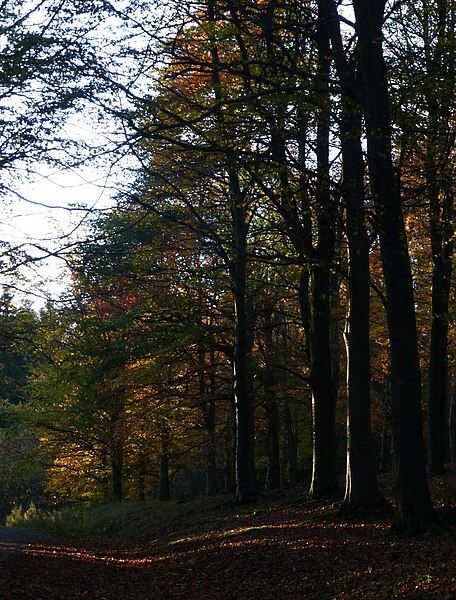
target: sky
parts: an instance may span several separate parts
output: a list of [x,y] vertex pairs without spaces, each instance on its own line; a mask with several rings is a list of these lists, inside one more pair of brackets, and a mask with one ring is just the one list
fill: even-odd
[[28,179],[16,184],[15,189],[22,198],[18,198],[11,194],[0,211],[0,239],[20,248],[40,260],[20,269],[25,280],[30,279],[32,283],[13,281],[14,285],[18,288],[18,297],[28,299],[37,310],[43,306],[47,297],[57,297],[69,282],[69,271],[63,258],[54,257],[44,258],[48,252],[60,253],[64,256],[66,248],[82,237],[87,230],[88,220],[92,210],[107,208],[113,204],[114,189],[110,187],[102,168],[87,168],[76,171],[52,172],[41,166],[36,174]]
[[[0,289],[11,283],[11,279],[5,271],[1,255],[2,243],[18,248],[37,258],[59,251],[71,241],[83,237],[91,208],[102,209],[112,205],[116,184],[125,179],[125,161],[119,158],[124,149],[123,129],[99,111],[101,105],[114,106],[117,110],[126,109],[121,85],[117,93],[100,94],[100,107],[96,101],[83,106],[82,101],[75,103],[75,111],[68,113],[58,132],[51,131],[46,120],[46,111],[38,113],[36,130],[32,130],[31,137],[39,135],[42,126],[43,146],[52,150],[46,155],[57,164],[61,161],[87,161],[88,166],[53,172],[48,164],[23,165],[14,155],[14,143],[21,149],[20,137],[28,132],[20,123],[34,123],[33,119],[27,120],[37,107],[47,107],[47,94],[53,93],[53,80],[50,76],[50,91],[46,91],[46,75],[22,80],[13,69],[9,75],[9,65],[1,65],[2,74],[7,74],[0,82],[0,100],[2,115],[11,126],[2,137],[2,152],[8,151],[12,158],[1,174],[0,189]],[[78,12],[74,22],[68,22],[68,35],[70,39],[81,23],[83,35],[82,49],[86,51],[93,44],[100,62],[113,70],[112,77],[118,76],[121,84],[128,85],[131,77],[137,78],[136,69],[129,62],[128,55],[119,54],[125,44],[139,43],[134,29],[120,27],[124,22],[133,27],[136,22],[129,23],[127,17],[104,19],[102,15],[95,15],[89,11],[82,16]],[[20,35],[37,30],[48,35],[56,14],[53,10],[64,4],[56,1],[27,0],[23,3],[8,0],[5,6],[11,6],[24,20],[17,18],[16,22],[21,24]],[[22,270],[24,281],[12,280],[19,291],[29,287],[24,280],[28,277],[48,293],[57,294],[68,280],[64,260],[55,258],[47,260],[38,260]],[[24,58],[26,68],[32,54],[25,51],[15,37],[0,36],[0,49],[7,57],[16,42]],[[40,291],[35,290],[28,298],[37,307],[45,302]],[[127,2],[120,0],[113,2],[120,11]],[[70,141],[60,147],[51,145],[60,139]],[[64,83],[72,91],[72,79]],[[83,78],[77,85],[88,83]],[[61,52],[57,44],[57,55]]]

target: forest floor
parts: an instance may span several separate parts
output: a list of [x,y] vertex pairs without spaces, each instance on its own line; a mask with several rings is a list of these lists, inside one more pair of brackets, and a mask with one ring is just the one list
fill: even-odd
[[387,536],[392,514],[351,522],[338,516],[338,497],[331,503],[304,500],[304,488],[267,494],[254,504],[238,507],[225,496],[183,504],[171,503],[167,509],[155,515],[147,503],[142,504],[142,515],[137,511],[128,515],[129,535],[125,535],[123,525],[102,534],[78,540],[51,536],[37,532],[5,527],[0,528],[0,600],[196,600],[203,599],[226,600],[357,599],[418,598],[456,599],[456,514],[444,498],[456,498],[455,479],[451,477],[433,480],[434,493],[447,529],[438,535],[401,539]]

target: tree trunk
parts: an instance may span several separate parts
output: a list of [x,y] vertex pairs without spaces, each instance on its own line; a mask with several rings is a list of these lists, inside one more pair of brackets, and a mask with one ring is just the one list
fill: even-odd
[[160,445],[159,468],[159,484],[158,499],[161,501],[169,501],[170,499],[169,463],[169,431],[163,426],[160,436]]
[[395,462],[397,481],[397,507],[392,531],[398,534],[413,535],[426,532],[435,526],[435,517],[432,505],[425,471],[421,403],[421,387],[412,275],[400,198],[395,182],[391,153],[391,128],[388,89],[382,46],[382,24],[385,1],[381,0],[372,1],[368,4],[363,0],[354,0],[354,5],[360,50],[360,57],[364,91],[363,95],[367,133],[369,173],[380,239],[384,275],[387,294],[387,317],[391,348],[391,373]]
[[[453,241],[452,234],[448,230],[453,230],[452,218],[442,223],[441,219],[436,222],[436,216],[432,212],[440,211],[437,205],[431,208],[431,223],[430,227],[433,265],[432,282],[432,318],[429,367],[428,376],[429,391],[428,402],[428,429],[429,433],[428,468],[430,472],[442,472],[445,467],[445,462],[448,451],[449,438],[448,423],[448,345],[449,303],[451,283]],[[453,198],[448,193],[443,201],[444,205],[443,212],[452,212]],[[439,204],[438,194],[431,194],[430,203]],[[443,236],[441,231],[445,231],[450,235]]]
[[112,496],[114,501],[121,501],[123,497],[123,447],[115,445],[112,450]]
[[217,480],[216,447],[216,407],[214,395],[215,385],[215,358],[213,349],[209,353],[209,373],[207,373],[206,352],[202,349],[199,350],[199,376],[200,400],[202,404],[202,408],[206,438],[205,452],[206,454],[206,492],[207,496],[215,496],[218,492]]
[[448,417],[449,441],[449,445],[450,459],[453,463],[456,459],[456,376],[452,374],[449,396],[449,412]]
[[267,434],[267,448],[268,462],[265,489],[269,491],[279,488],[281,479],[280,476],[280,459],[279,416],[277,403],[274,397],[266,399],[266,409],[268,433]]
[[266,308],[264,315],[264,341],[265,347],[264,351],[265,357],[265,373],[264,388],[266,396],[265,402],[267,423],[267,452],[268,462],[265,489],[268,491],[276,489],[280,487],[280,431],[279,414],[275,390],[275,386],[273,364],[273,319],[272,321],[273,308]]
[[[241,189],[238,173],[238,165],[234,163],[232,158],[228,156],[226,166],[229,182],[234,244],[234,260],[230,267],[230,274],[232,278],[235,314],[233,367],[234,371],[234,399],[236,427],[235,476],[236,485],[235,498],[238,503],[250,502],[257,494],[254,455],[254,412],[248,382],[248,324],[246,306],[247,250],[248,218],[247,220],[246,198]],[[220,76],[220,62],[217,42],[214,38],[211,48],[211,73],[214,95],[218,102],[224,101]],[[215,25],[217,21],[215,0],[210,0],[207,5],[208,22]],[[216,112],[220,127],[224,126],[223,113],[219,109]]]
[[[318,83],[322,91],[318,98],[320,103],[318,114],[316,154],[317,160],[317,188],[315,196],[315,210],[308,194],[308,178],[306,165],[307,127],[308,115],[303,111],[298,113],[299,145],[299,160],[303,167],[301,178],[301,192],[297,200],[295,188],[290,185],[288,169],[288,154],[285,112],[269,118],[271,133],[271,155],[276,164],[279,183],[280,197],[273,192],[268,193],[287,225],[286,231],[303,264],[299,291],[301,316],[306,333],[306,349],[309,355],[310,367],[310,381],[312,390],[313,450],[313,468],[312,482],[309,493],[310,497],[320,497],[337,489],[335,445],[335,396],[331,370],[332,363],[331,350],[330,319],[331,268],[334,256],[334,236],[335,214],[330,192],[329,159],[330,97],[328,84],[330,68],[330,52],[327,26],[323,25],[317,31],[318,63]],[[271,36],[277,24],[272,20],[267,22],[269,58],[274,65],[274,41]],[[310,273],[312,293],[309,297],[306,268]],[[271,76],[282,76],[275,71]]]
[[138,501],[144,501],[146,496],[146,458],[145,454],[141,449],[137,462],[137,495]]
[[[356,114],[357,110],[354,106],[344,108],[348,112],[342,118],[341,132],[343,163],[343,190],[346,202],[348,248],[349,258],[349,306],[347,330],[347,466],[345,499],[341,508],[345,512],[368,511],[382,503],[382,496],[378,487],[372,454],[371,441],[370,350],[370,296],[369,273],[369,244],[364,223],[364,165],[360,140],[361,126],[361,116]],[[353,117],[348,116],[352,110]]]
[[[298,466],[298,443],[295,412],[289,404],[286,404],[284,408],[285,447],[284,456],[286,455],[288,462],[289,477],[288,477],[290,485],[294,485],[299,481]],[[286,464],[282,470],[283,479],[285,478],[286,468]]]
[[361,143],[362,117],[360,108],[352,98],[356,97],[356,86],[354,69],[348,62],[344,51],[336,6],[332,0],[320,0],[319,4],[329,23],[333,56],[340,81],[344,89],[341,100],[340,135],[343,161],[342,192],[346,210],[346,232],[348,240],[349,270],[349,307],[345,337],[347,352],[347,464],[345,497],[341,508],[342,512],[368,511],[382,502],[375,472],[371,446],[370,335],[369,243],[365,223],[364,200],[364,163]]
[[337,317],[337,313],[340,302],[340,293],[341,273],[332,269],[330,277],[331,300],[330,307],[330,335],[331,357],[331,371],[333,384],[334,402],[336,406],[338,400],[341,377],[341,334]]
[[236,487],[235,499],[239,504],[251,501],[256,495],[256,477],[252,458],[254,445],[253,430],[253,411],[251,394],[249,392],[247,359],[249,351],[248,326],[246,306],[247,227],[248,228],[244,203],[235,174],[232,171],[230,175],[233,198],[233,219],[235,243],[235,260],[233,278],[233,288],[235,311],[234,355],[233,359],[234,377],[234,396],[236,420],[236,457],[235,461]]
[[113,411],[111,418],[111,462],[112,484],[112,497],[114,501],[121,501],[123,498],[123,471],[125,428],[124,413],[123,408]]
[[313,451],[312,480],[309,494],[310,498],[318,498],[334,492],[338,488],[336,466],[335,405],[335,398],[331,367],[330,320],[330,267],[326,264],[312,267],[312,310],[310,336],[311,359],[310,368],[312,395]]
[[[334,384],[332,375],[331,336],[331,267],[334,256],[335,242],[335,217],[330,194],[329,155],[330,102],[326,88],[320,99],[321,105],[318,113],[316,154],[317,158],[317,210],[318,240],[315,255],[316,260],[311,266],[311,291],[310,354],[310,376],[312,391],[313,456],[312,480],[309,493],[310,497],[317,498],[333,492],[338,488],[336,464],[336,437],[335,433],[336,411]],[[323,88],[328,85],[330,68],[329,28],[323,24],[317,29],[318,73]],[[324,16],[319,10],[319,20]]]
[[217,477],[216,442],[216,429],[215,431],[216,415],[215,402],[212,398],[209,402],[206,421],[207,437],[207,448],[206,467],[207,475],[206,473],[207,481],[206,492],[207,496],[212,496],[217,495],[218,491]]
[[[437,2],[438,10],[431,14],[429,9],[423,13],[426,69],[428,83],[427,94],[428,131],[425,164],[425,170],[429,207],[429,221],[432,263],[432,317],[428,381],[428,470],[432,472],[443,472],[449,444],[448,415],[448,347],[449,301],[451,284],[454,226],[454,193],[451,181],[454,177],[450,149],[453,144],[450,133],[443,137],[441,131],[450,131],[451,107],[454,103],[455,74],[450,65],[454,65],[454,44],[455,10],[448,1]],[[430,33],[429,20],[437,20],[436,32]]]
[[232,412],[228,418],[225,431],[224,465],[224,490],[226,494],[235,494],[236,489],[235,480],[235,468],[236,424],[234,403],[234,399],[231,403]]

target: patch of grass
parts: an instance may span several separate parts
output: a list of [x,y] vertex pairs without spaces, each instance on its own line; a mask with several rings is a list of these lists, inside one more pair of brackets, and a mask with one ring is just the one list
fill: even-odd
[[33,503],[26,509],[19,507],[14,507],[10,514],[6,517],[6,525],[26,528],[70,537],[75,536],[82,535],[90,529],[87,514],[83,511],[70,508],[63,509],[59,511],[46,511],[37,509]]
[[[6,524],[10,526],[18,526],[51,533],[66,537],[81,538],[103,535],[120,539],[124,541],[159,542],[168,543],[171,537],[182,536],[182,532],[189,533],[210,530],[217,521],[224,520],[224,509],[228,507],[227,496],[209,499],[201,499],[186,503],[162,502],[151,500],[140,502],[116,502],[90,507],[73,507],[55,511],[45,511],[37,509],[33,504],[29,508],[15,507],[7,517]],[[176,532],[176,524],[180,526]]]

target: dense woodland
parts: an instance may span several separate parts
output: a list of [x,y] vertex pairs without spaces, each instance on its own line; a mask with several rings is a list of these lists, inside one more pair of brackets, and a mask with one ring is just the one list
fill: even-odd
[[[411,535],[438,528],[426,475],[443,471],[456,456],[456,378],[454,288],[451,269],[454,249],[456,5],[450,0],[383,1],[291,0],[170,0],[155,7],[152,2],[76,2],[44,3],[25,18],[28,3],[3,3],[1,66],[2,169],[12,189],[16,166],[30,160],[70,166],[102,156],[106,170],[121,154],[137,161],[107,210],[95,212],[77,240],[58,251],[71,275],[66,293],[37,312],[14,296],[16,267],[34,258],[4,242],[4,291],[0,304],[0,504],[4,515],[16,504],[58,507],[68,503],[157,498],[164,501],[230,492],[239,504],[254,501],[258,494],[306,481],[311,499],[342,492],[341,512],[366,515],[386,505],[376,474],[391,469],[396,481],[395,533]],[[117,125],[111,148],[99,148],[62,138],[61,128],[68,111],[89,111],[105,127]],[[109,48],[101,42],[110,18],[121,33]]]

